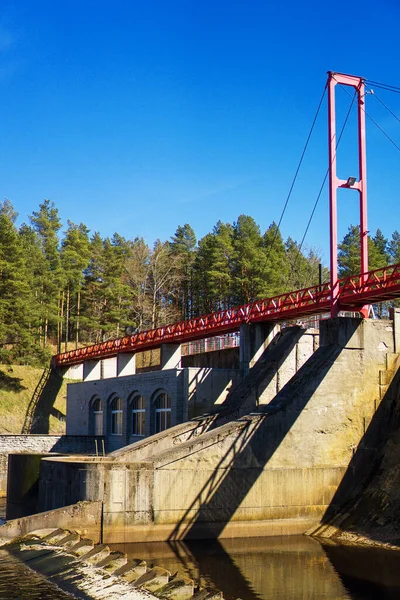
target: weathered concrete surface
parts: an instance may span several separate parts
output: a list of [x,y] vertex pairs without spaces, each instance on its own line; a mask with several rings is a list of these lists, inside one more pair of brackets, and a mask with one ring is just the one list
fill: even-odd
[[7,495],[8,456],[11,454],[44,454],[52,452],[59,454],[69,454],[73,453],[90,454],[95,452],[95,448],[94,437],[90,436],[44,435],[34,434],[22,434],[18,435],[10,434],[5,435],[0,435],[0,497]]
[[88,535],[97,543],[101,540],[102,502],[80,502],[72,506],[68,506],[9,521],[0,526],[0,540],[4,543],[16,538],[26,535],[35,530],[53,528],[71,528]]
[[[361,463],[364,467],[359,476],[350,481],[347,473],[337,493],[342,501],[333,509],[328,510],[319,524],[307,533],[323,540],[332,540],[347,544],[380,545],[400,548],[400,407],[400,359],[396,360],[391,371],[396,373],[390,384],[383,378],[386,390],[378,409],[369,423],[350,464],[349,471],[354,469]],[[346,494],[341,492],[341,486],[346,487]]]
[[237,418],[257,409],[260,404],[267,404],[318,347],[318,337],[315,331],[310,332],[298,327],[289,327],[281,331],[275,336],[263,355],[253,367],[250,374],[230,390],[224,401],[209,414],[176,426],[165,431],[120,449],[112,453],[112,457],[119,461],[141,461],[146,460],[153,455],[176,446],[181,443],[198,436],[230,420]]
[[[387,389],[394,372],[393,331],[391,322],[339,319],[322,323],[321,345],[306,362],[297,350],[304,333],[298,328],[282,335],[267,353],[271,360],[257,363],[249,375],[222,405],[218,415],[206,421],[174,428],[144,445],[131,446],[126,452],[103,460],[61,459],[44,459],[40,494],[44,509],[81,499],[98,499],[104,502],[104,541],[133,541],[303,532],[321,519],[328,507],[340,503],[341,498],[337,491],[345,474],[351,479],[358,476],[358,464],[349,472],[348,467],[361,440]],[[299,361],[299,370],[289,370],[288,378],[276,394],[269,389],[276,373],[283,368],[289,355]],[[204,431],[196,436],[198,427]]]

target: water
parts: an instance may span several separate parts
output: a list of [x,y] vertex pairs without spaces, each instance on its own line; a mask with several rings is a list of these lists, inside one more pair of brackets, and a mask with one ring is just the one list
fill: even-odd
[[142,558],[150,565],[162,566],[173,573],[178,571],[192,578],[198,585],[215,587],[223,591],[226,600],[240,599],[245,600],[400,600],[400,552],[379,549],[336,546],[323,546],[316,540],[302,536],[292,537],[256,538],[235,540],[114,545],[113,549],[127,552],[129,558]]
[[0,550],[0,599],[11,600],[71,600],[72,596],[60,590],[57,586],[38,574],[9,554],[4,550]]
[[[40,575],[30,569],[24,564],[12,556],[5,550],[0,550],[0,599],[9,600],[71,600],[72,596],[62,591],[55,585]],[[5,517],[5,509],[6,503],[5,498],[0,498],[0,525]]]

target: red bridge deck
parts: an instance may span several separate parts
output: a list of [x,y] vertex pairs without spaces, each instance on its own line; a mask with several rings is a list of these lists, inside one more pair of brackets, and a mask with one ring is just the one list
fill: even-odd
[[[162,343],[175,342],[186,342],[215,335],[237,331],[241,324],[265,321],[285,321],[328,312],[330,311],[331,288],[329,283],[308,288],[257,301],[235,308],[229,309],[116,339],[56,355],[55,362],[57,366],[66,366],[81,363],[87,360],[111,357],[123,352],[142,351],[159,347]],[[362,275],[352,276],[339,280],[339,310],[354,311],[360,310],[364,305],[395,299],[400,296],[400,263],[372,271]]]

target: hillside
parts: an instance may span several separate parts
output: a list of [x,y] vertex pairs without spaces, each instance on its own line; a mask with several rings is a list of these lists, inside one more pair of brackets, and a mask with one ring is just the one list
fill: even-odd
[[[21,433],[29,405],[36,387],[42,376],[43,369],[18,365],[0,365],[0,434],[16,434]],[[35,413],[35,433],[65,433],[66,395],[66,387],[68,380],[60,380],[44,389],[39,406]]]

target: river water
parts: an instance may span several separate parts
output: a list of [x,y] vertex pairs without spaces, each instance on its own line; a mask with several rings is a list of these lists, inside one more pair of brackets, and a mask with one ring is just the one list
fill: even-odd
[[[112,549],[126,552],[129,558],[140,558],[147,561],[148,566],[158,565],[167,569],[172,573],[180,572],[190,577],[199,585],[218,588],[222,591],[226,600],[330,600],[400,600],[400,552],[371,548],[322,545],[316,540],[302,536],[290,537],[255,538],[215,541],[112,545]],[[0,600],[65,600],[73,598],[55,586],[52,582],[37,574],[4,550],[0,550]]]
[[241,599],[248,600],[400,600],[400,552],[371,548],[350,547],[327,545],[323,546],[316,540],[302,536],[290,537],[258,538],[184,543],[180,542],[170,543],[134,544],[116,545],[112,548],[127,552],[129,558],[144,558],[149,564],[161,566],[174,573],[178,571],[187,575],[203,586],[212,586],[221,590],[227,600]]

